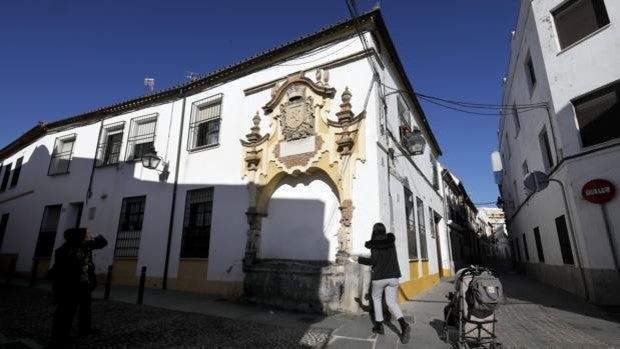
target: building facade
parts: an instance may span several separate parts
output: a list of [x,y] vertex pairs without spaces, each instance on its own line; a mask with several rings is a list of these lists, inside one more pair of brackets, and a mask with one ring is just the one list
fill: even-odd
[[[603,204],[589,202],[584,187],[588,183],[598,178],[618,186],[620,175],[620,51],[620,3],[612,0],[522,0],[515,30],[511,39],[511,53],[507,76],[504,83],[503,105],[507,106],[498,133],[503,170],[500,187],[513,254],[520,267],[533,277],[586,298],[597,304],[620,305],[620,276],[618,262],[620,231],[620,217],[611,213],[620,211],[620,200],[613,198]],[[534,171],[544,172],[551,180],[546,188],[533,193],[524,188],[524,179]],[[609,186],[597,190],[612,191]]]
[[[62,231],[76,225],[104,235],[111,245],[95,254],[97,273],[102,274],[113,265],[113,284],[137,284],[142,266],[147,266],[146,286],[245,296],[266,303],[312,311],[356,311],[369,282],[368,270],[348,260],[350,254],[369,254],[363,243],[369,240],[373,223],[383,222],[396,237],[401,273],[400,299],[407,299],[440,280],[438,276],[452,271],[437,157],[442,153],[411,87],[378,9],[204,76],[195,81],[56,122],[38,125],[0,151],[2,186],[0,192],[0,259],[4,266],[16,260],[16,271],[23,274],[34,272],[42,276],[49,269],[55,248],[63,243]],[[160,160],[155,170],[144,166],[144,159]],[[413,138],[427,142],[422,150],[415,148]]]

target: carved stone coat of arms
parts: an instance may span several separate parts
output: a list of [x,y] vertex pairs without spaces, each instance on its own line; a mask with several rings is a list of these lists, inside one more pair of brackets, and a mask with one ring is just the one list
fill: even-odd
[[312,107],[313,102],[312,97],[309,96],[304,98],[304,97],[292,99],[282,104],[280,107],[281,112],[280,121],[283,136],[285,141],[290,141],[307,137],[315,134],[315,116]]

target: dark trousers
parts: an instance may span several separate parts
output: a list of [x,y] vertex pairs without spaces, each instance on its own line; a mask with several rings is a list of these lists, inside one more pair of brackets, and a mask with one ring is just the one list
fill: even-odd
[[70,338],[70,334],[73,321],[76,311],[78,311],[78,330],[80,334],[85,334],[89,332],[91,328],[91,305],[92,295],[90,286],[84,283],[79,286],[74,297],[62,297],[58,301],[54,315],[52,329],[52,339],[57,342],[65,342]]

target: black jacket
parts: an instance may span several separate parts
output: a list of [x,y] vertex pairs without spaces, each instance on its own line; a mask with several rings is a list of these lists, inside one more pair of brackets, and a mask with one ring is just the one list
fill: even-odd
[[394,278],[401,278],[401,273],[398,263],[395,245],[395,236],[391,233],[377,236],[365,243],[365,247],[371,250],[371,258],[359,257],[358,259],[358,263],[372,266],[371,277],[372,280],[378,280]]
[[54,265],[50,271],[50,277],[52,280],[53,293],[56,302],[68,301],[77,297],[77,293],[80,288],[80,284],[87,284],[92,288],[94,288],[96,281],[94,277],[94,265],[92,259],[92,249],[101,249],[107,245],[106,239],[102,236],[98,236],[92,240],[88,240],[78,245],[74,245],[67,243],[56,249],[54,261]]

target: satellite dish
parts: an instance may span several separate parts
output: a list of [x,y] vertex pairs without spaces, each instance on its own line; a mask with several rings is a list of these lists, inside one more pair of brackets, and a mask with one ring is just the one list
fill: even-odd
[[549,183],[549,179],[547,174],[539,171],[535,171],[528,174],[523,183],[525,187],[529,190],[533,192],[538,192],[543,190],[547,187]]

